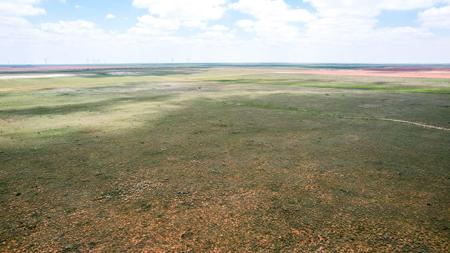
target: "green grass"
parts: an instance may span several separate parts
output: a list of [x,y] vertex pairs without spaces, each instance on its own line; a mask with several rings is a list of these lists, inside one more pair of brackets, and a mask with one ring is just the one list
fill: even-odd
[[361,118],[388,118],[405,120],[449,128],[450,103],[447,80],[332,77],[270,74],[247,69],[212,69],[181,70],[173,75],[112,77],[108,76],[0,81],[0,251],[35,252],[62,251],[170,251],[291,252],[295,251],[364,252],[448,252],[449,232],[450,132],[388,121],[365,120]]
[[219,83],[232,84],[254,84],[269,85],[294,86],[312,88],[342,89],[370,90],[377,91],[401,93],[420,93],[443,94],[450,94],[450,89],[448,85],[444,87],[430,87],[426,85],[420,86],[399,85],[395,82],[390,83],[388,82],[377,83],[355,82],[324,82],[321,80],[305,80],[303,83],[295,80],[283,79],[219,79],[217,80],[213,80]]

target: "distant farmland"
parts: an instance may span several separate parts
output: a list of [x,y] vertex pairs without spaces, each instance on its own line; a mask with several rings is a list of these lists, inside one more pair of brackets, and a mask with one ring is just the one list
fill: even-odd
[[192,65],[125,66],[0,67],[0,252],[122,252],[126,251],[171,252],[450,252],[450,69],[442,66],[424,67],[375,66],[351,67],[268,65]]

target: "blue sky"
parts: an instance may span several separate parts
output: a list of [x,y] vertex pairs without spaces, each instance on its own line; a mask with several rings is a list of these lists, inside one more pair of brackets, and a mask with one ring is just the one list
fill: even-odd
[[[42,15],[31,17],[30,19],[33,23],[38,24],[45,22],[57,22],[61,20],[78,20],[76,19],[88,20],[94,22],[105,29],[120,31],[126,31],[127,29],[135,24],[138,17],[146,14],[146,10],[133,7],[130,1],[126,1],[118,0],[114,1],[108,0],[68,0],[64,1],[54,0],[41,1],[43,2],[39,5],[46,10],[46,15]],[[105,18],[107,14],[114,14],[119,16],[114,19],[107,19]]]
[[200,62],[306,62],[441,63],[450,61],[450,0],[256,0],[44,0],[1,0],[0,5],[0,45],[4,52],[0,56],[0,64],[13,63],[41,63],[45,60],[50,63],[106,63],[191,61]]

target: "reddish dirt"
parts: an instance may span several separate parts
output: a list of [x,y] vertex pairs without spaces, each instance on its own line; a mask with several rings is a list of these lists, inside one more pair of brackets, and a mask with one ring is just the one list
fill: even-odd
[[[322,75],[351,76],[363,76],[386,77],[420,78],[435,78],[450,79],[450,68],[446,67],[388,67],[386,68],[377,68],[355,69],[306,69],[301,68],[280,72],[281,73],[303,74]],[[12,73],[50,71],[71,71],[94,70],[121,69],[127,69],[132,68],[132,66],[122,65],[69,65],[47,66],[31,66],[0,66],[0,73]]]
[[364,76],[387,77],[392,77],[415,78],[429,78],[446,79],[450,79],[450,69],[417,69],[413,70],[407,69],[401,69],[397,68],[395,69],[369,69],[347,70],[325,69],[303,69],[295,70],[282,73],[295,73],[302,74],[323,75],[346,76]]

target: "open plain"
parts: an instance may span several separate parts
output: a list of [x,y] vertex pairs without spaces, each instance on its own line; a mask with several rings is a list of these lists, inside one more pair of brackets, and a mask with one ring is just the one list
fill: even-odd
[[[391,74],[367,75],[348,72],[344,75],[329,71],[263,66],[161,66],[132,68],[106,67],[28,71],[11,71],[0,76],[0,252],[118,252],[131,251],[164,252],[450,252],[450,79],[437,69],[432,76],[423,76],[419,70],[402,71],[405,75]],[[32,78],[10,78],[21,74]]]

